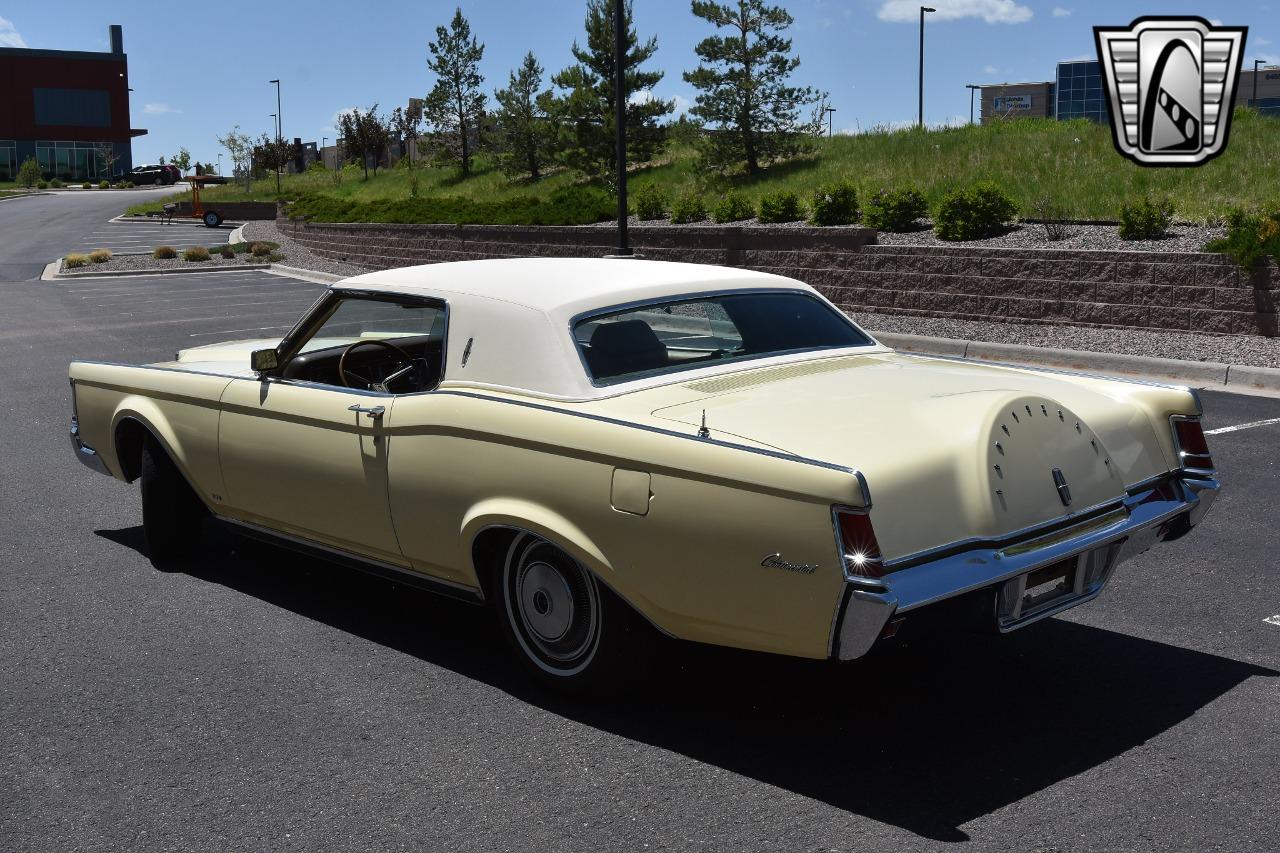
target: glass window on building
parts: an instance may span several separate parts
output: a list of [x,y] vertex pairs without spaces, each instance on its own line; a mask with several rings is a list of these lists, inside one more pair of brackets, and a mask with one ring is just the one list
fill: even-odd
[[37,161],[45,178],[56,178],[66,181],[79,181],[95,179],[107,176],[106,162],[102,154],[101,147],[111,144],[103,142],[37,141],[36,146]]
[[0,140],[0,181],[13,181],[16,177],[18,166],[16,154],[16,143],[12,140]]
[[1100,64],[1096,61],[1059,62],[1057,73],[1057,115],[1060,120],[1084,118],[1101,123],[1109,123],[1109,115],[1103,90]]

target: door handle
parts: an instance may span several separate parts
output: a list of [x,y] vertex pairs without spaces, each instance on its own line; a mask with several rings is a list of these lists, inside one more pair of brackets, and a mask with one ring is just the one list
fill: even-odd
[[365,414],[368,418],[376,420],[381,419],[385,411],[385,407],[381,406],[369,407],[364,407],[357,404],[348,407],[348,411]]

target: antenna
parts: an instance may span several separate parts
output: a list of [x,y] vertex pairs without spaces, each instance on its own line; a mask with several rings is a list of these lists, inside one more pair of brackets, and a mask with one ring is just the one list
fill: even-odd
[[705,439],[710,437],[710,432],[706,425],[706,414],[705,407],[702,411],[701,425],[698,431],[698,436]]

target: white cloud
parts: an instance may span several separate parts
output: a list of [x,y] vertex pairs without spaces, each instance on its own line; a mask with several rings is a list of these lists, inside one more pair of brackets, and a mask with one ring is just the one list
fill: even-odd
[[1067,17],[1073,14],[1071,10],[1061,7],[1054,7],[1052,10],[1052,16],[1058,18]]
[[1065,58],[1059,61],[1064,62],[1089,61],[1097,59],[1097,53],[1084,53]]
[[[928,16],[934,20],[952,20],[966,18],[980,18],[987,23],[1002,23],[1011,24],[1027,22],[1033,15],[1032,10],[1011,0],[933,0],[933,6],[937,11]],[[883,21],[913,23],[919,20],[921,3],[916,0],[883,0],[877,15]]]
[[632,104],[640,104],[659,99],[673,101],[675,115],[683,114],[692,105],[692,101],[678,94],[666,98],[656,94],[648,89],[643,89],[631,93],[627,101]]
[[1254,46],[1269,46],[1272,42],[1265,38],[1261,37],[1257,37],[1253,39]]
[[1223,26],[1223,20],[1215,18],[1211,18],[1210,22],[1213,26],[1218,27]]
[[21,35],[17,31],[11,21],[0,16],[0,46],[5,47],[24,48],[28,47]]
[[160,115],[174,113],[181,113],[181,110],[172,107],[166,103],[146,103],[142,112],[149,115]]
[[982,69],[985,75],[991,76],[995,75],[999,72],[998,68],[992,65],[987,65]]
[[336,134],[340,125],[340,121],[341,117],[354,111],[357,107],[348,107],[336,111],[331,118],[328,126],[321,127],[320,131],[325,134]]

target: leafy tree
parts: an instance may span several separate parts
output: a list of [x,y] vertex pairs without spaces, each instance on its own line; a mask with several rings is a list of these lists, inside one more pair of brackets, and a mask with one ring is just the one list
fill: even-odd
[[500,160],[503,170],[509,174],[529,174],[534,181],[540,178],[553,152],[555,128],[549,114],[553,99],[550,89],[539,93],[544,69],[537,61],[533,53],[529,51],[519,69],[510,73],[508,87],[494,91],[499,107],[496,119],[502,142]]
[[[586,48],[575,42],[572,51],[577,63],[555,75],[551,82],[566,93],[555,101],[556,118],[562,122],[567,139],[561,155],[567,164],[590,176],[612,180],[616,170],[615,115],[614,12],[616,0],[588,0],[585,24]],[[664,78],[662,71],[643,71],[639,68],[658,50],[656,36],[641,44],[632,23],[631,0],[624,0],[624,21],[625,89],[629,96],[625,112],[628,163],[650,160],[664,145],[664,134],[658,120],[674,111],[674,101],[665,101],[652,96],[652,88]]]
[[185,173],[191,166],[191,157],[190,153],[185,147],[181,147],[178,154],[172,158],[171,163],[179,169],[181,173]]
[[441,25],[436,28],[436,41],[429,43],[428,68],[437,75],[437,81],[424,100],[424,116],[434,131],[433,139],[439,152],[455,158],[459,162],[464,176],[470,174],[475,140],[485,105],[485,96],[480,87],[484,79],[477,69],[485,48],[472,36],[469,23],[458,7],[448,29]]
[[744,163],[749,174],[758,174],[763,163],[791,156],[799,150],[812,122],[800,121],[801,109],[826,97],[811,87],[788,86],[788,78],[801,62],[791,54],[791,40],[780,35],[794,22],[792,16],[782,7],[765,5],[764,0],[739,0],[728,5],[707,0],[692,0],[693,14],[731,32],[726,36],[709,36],[694,48],[702,62],[697,69],[682,76],[700,92],[690,113],[708,124],[712,132],[707,135],[706,158],[709,166],[723,168]]
[[222,137],[217,137],[216,141],[227,150],[232,161],[233,167],[233,175],[237,177],[244,176],[247,190],[251,176],[251,167],[253,156],[253,142],[247,135],[240,132],[239,125],[236,125]]
[[263,133],[259,138],[253,148],[253,161],[262,168],[275,171],[276,175],[277,193],[281,192],[280,179],[280,171],[292,158],[292,145],[283,139],[275,138]]
[[393,135],[399,138],[404,144],[408,168],[412,169],[414,165],[414,157],[417,140],[420,135],[421,113],[411,107],[407,109],[396,107],[392,112],[388,122],[389,128]]
[[339,116],[339,128],[345,155],[348,159],[358,159],[364,171],[364,178],[368,178],[369,163],[372,161],[375,176],[384,151],[391,140],[391,131],[386,119],[377,113],[378,106],[376,102],[367,112],[355,107]]
[[27,157],[20,166],[17,173],[16,181],[27,189],[33,188],[42,177],[42,172],[36,160],[32,157]]

